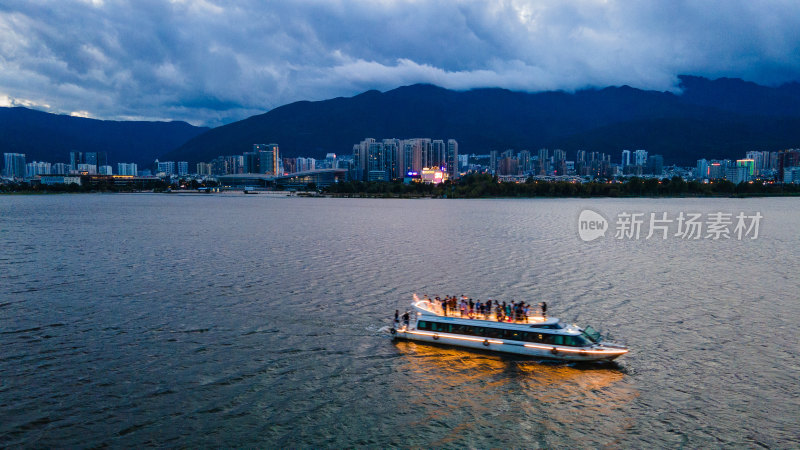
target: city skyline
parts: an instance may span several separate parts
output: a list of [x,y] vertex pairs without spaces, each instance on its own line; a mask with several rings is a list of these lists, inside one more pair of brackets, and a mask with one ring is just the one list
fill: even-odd
[[574,160],[569,160],[567,152],[561,149],[540,148],[535,154],[529,150],[508,149],[502,152],[493,150],[486,154],[459,154],[457,140],[422,138],[408,139],[386,138],[382,139],[366,138],[353,146],[352,154],[339,155],[329,152],[323,160],[305,156],[281,157],[278,144],[252,144],[252,151],[237,155],[221,155],[209,162],[198,162],[193,172],[188,161],[154,161],[151,167],[139,171],[136,163],[118,162],[115,174],[106,152],[69,152],[69,163],[52,163],[45,161],[27,162],[25,153],[3,153],[4,164],[0,173],[6,180],[21,179],[34,182],[46,175],[75,176],[116,176],[170,179],[175,177],[214,178],[220,176],[254,174],[281,177],[302,173],[311,173],[333,169],[346,171],[345,179],[356,181],[374,181],[413,180],[437,183],[448,179],[455,180],[469,173],[488,173],[504,181],[520,182],[531,178],[549,180],[569,180],[622,179],[632,177],[670,178],[676,176],[685,180],[727,180],[737,184],[750,181],[800,183],[800,149],[786,149],[778,151],[748,151],[741,159],[698,159],[695,166],[665,166],[663,155],[651,153],[644,149],[621,149],[619,163],[612,162],[612,155],[594,151],[577,150]]

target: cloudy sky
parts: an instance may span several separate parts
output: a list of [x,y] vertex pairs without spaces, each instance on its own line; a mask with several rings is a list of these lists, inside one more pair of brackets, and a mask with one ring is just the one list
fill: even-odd
[[54,112],[107,119],[186,120],[193,124],[214,126],[250,116],[293,101],[348,96],[370,89],[385,90],[422,81],[454,89],[494,87],[533,91],[627,84],[646,89],[675,90],[678,74],[737,77],[770,85],[800,79],[800,1],[740,0],[663,0],[402,1],[380,0],[353,1],[175,0],[3,0],[0,4],[0,106],[21,105]]

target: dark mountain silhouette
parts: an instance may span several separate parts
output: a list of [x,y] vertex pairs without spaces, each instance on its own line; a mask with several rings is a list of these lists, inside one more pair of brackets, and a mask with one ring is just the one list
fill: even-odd
[[219,155],[232,155],[250,151],[254,143],[279,143],[283,156],[324,157],[326,151],[349,155],[354,144],[365,138],[403,138],[424,137],[457,139],[460,153],[486,153],[490,150],[563,148],[571,159],[576,149],[611,152],[613,160],[617,160],[620,150],[644,148],[651,153],[663,154],[667,163],[693,164],[699,157],[720,157],[741,158],[747,150],[773,150],[800,145],[800,84],[792,83],[777,87],[767,87],[736,79],[711,80],[684,75],[681,79],[682,93],[647,91],[626,86],[583,90],[572,93],[557,91],[537,93],[514,92],[502,89],[478,89],[467,91],[453,91],[430,85],[407,86],[384,92],[368,91],[350,98],[338,98],[315,102],[302,101],[279,107],[266,113],[213,129],[195,137],[163,157],[170,160],[208,161]]
[[0,153],[25,153],[27,161],[69,162],[69,151],[98,152],[103,151],[107,152],[109,163],[126,162],[133,162],[150,165],[157,157],[184,143],[189,139],[209,129],[204,127],[195,127],[184,122],[105,121],[46,113],[21,107],[0,108]]

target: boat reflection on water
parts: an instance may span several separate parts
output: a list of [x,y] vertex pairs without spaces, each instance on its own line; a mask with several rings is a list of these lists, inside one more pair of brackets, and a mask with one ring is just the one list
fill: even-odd
[[[414,411],[425,413],[407,424],[411,426],[443,426],[436,441],[419,442],[425,446],[445,446],[449,445],[502,446],[502,442],[482,442],[480,430],[484,427],[491,427],[495,437],[497,428],[505,429],[515,437],[508,442],[519,442],[519,436],[530,437],[530,446],[551,446],[580,443],[587,446],[614,445],[634,423],[634,419],[626,414],[638,393],[621,366],[615,363],[597,364],[568,364],[561,362],[543,362],[509,356],[415,343],[411,341],[399,341],[395,344],[401,355],[397,371],[404,374],[408,385],[405,401],[398,408],[405,416],[415,417]],[[518,417],[527,417],[521,423]]]

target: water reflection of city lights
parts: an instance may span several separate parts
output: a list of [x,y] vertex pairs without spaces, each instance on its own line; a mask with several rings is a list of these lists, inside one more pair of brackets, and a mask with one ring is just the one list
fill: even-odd
[[431,420],[449,424],[450,433],[432,446],[446,445],[450,442],[457,442],[459,426],[474,426],[467,422],[485,420],[485,416],[504,416],[503,411],[516,411],[513,417],[519,417],[519,410],[526,417],[530,417],[531,423],[519,425],[540,433],[542,427],[578,437],[588,429],[602,428],[603,441],[608,441],[608,436],[622,435],[634,421],[626,415],[630,402],[639,395],[620,366],[614,363],[573,365],[559,362],[550,363],[477,351],[400,341],[395,344],[402,355],[396,369],[403,374],[408,385],[397,388],[406,391],[406,401],[400,409],[409,413],[424,409],[428,414],[409,425],[423,425]]

